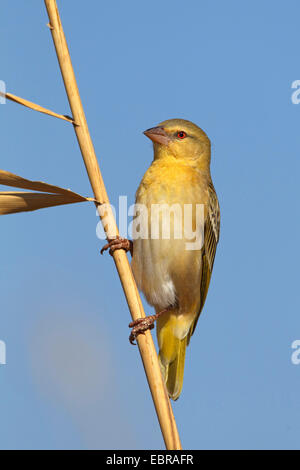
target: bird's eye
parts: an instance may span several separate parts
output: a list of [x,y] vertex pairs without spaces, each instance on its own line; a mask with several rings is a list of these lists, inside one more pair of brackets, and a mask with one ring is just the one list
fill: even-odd
[[177,137],[181,139],[184,139],[186,137],[186,133],[184,131],[180,131],[177,133]]

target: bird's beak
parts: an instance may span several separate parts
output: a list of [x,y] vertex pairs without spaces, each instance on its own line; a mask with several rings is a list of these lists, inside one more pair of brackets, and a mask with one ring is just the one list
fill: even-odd
[[153,142],[165,145],[168,145],[171,140],[170,136],[167,134],[163,127],[153,127],[144,131],[144,135],[145,135],[153,141]]

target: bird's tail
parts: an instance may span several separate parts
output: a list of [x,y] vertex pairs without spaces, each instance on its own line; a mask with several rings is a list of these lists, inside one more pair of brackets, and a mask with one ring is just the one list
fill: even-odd
[[167,389],[169,395],[171,399],[176,400],[178,399],[181,393],[183,382],[185,358],[185,354],[187,343],[187,335],[182,339],[177,338],[174,333],[174,323],[176,322],[176,318],[169,317],[167,323],[163,317],[157,321],[157,332],[159,348],[159,361]]

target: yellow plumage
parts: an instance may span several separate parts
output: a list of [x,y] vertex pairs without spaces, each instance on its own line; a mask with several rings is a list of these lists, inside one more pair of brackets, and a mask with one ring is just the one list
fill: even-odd
[[[157,313],[165,309],[169,309],[157,320],[157,335],[161,368],[170,397],[175,400],[179,397],[182,388],[186,347],[194,330],[205,301],[210,280],[219,233],[219,206],[210,175],[210,141],[204,132],[193,123],[183,120],[167,120],[144,133],[154,142],[154,161],[143,177],[136,195],[136,203],[146,207],[148,215],[148,238],[134,238],[132,266],[137,285],[143,292],[148,302],[153,305]],[[187,204],[191,209],[191,227],[197,236],[203,232],[204,236],[203,243],[196,249],[186,249],[191,241],[185,232],[184,216]],[[159,204],[164,204],[172,207],[170,221],[170,237],[165,239],[163,235],[164,213],[160,212],[156,219],[151,216],[154,207]],[[203,217],[199,219],[196,215],[196,205],[204,205]],[[181,228],[181,239],[174,227]]]

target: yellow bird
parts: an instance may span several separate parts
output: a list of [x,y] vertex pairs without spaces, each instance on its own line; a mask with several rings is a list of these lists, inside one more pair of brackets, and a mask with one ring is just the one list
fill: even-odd
[[153,328],[153,322],[157,319],[157,336],[159,348],[159,360],[162,372],[170,398],[177,400],[182,389],[186,348],[194,331],[205,302],[212,272],[217,244],[219,239],[220,219],[220,211],[217,197],[210,174],[210,160],[211,156],[210,141],[204,131],[190,121],[179,119],[170,119],[143,133],[153,141],[154,151],[154,160],[142,179],[136,194],[136,206],[144,209],[144,233],[133,238],[133,245],[124,239],[114,240],[103,248],[113,251],[121,247],[132,252],[132,268],[138,287],[144,294],[148,303],[155,308],[156,314],[130,323],[133,328],[130,338],[131,342],[148,328]]

